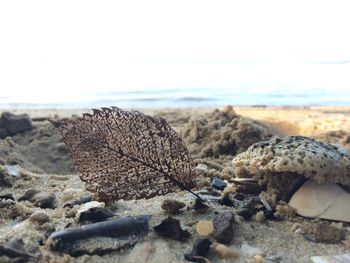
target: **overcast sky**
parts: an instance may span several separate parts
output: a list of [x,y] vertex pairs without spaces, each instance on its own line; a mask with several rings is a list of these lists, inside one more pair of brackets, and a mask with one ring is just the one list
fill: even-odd
[[[297,81],[303,81],[303,75],[309,75],[314,65],[320,63],[321,72],[327,75],[327,70],[322,68],[322,64],[341,63],[350,60],[350,1],[246,1],[194,1],[188,0],[165,1],[131,1],[61,1],[0,1],[0,80],[1,96],[13,94],[52,96],[63,91],[79,94],[80,90],[91,91],[100,88],[111,90],[130,88],[152,88],[216,85],[231,87],[237,82],[249,77],[249,72],[253,70],[251,77],[269,75],[272,80],[275,74],[284,74],[291,79],[290,72],[295,71],[297,75]],[[331,72],[329,76],[318,76],[321,80],[350,84],[346,71],[350,66],[342,66]],[[306,81],[310,81],[308,76],[304,76]]]

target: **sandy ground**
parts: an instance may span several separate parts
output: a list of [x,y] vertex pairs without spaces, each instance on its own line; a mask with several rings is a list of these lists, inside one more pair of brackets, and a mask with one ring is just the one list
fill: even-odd
[[[28,260],[39,262],[186,262],[182,256],[190,251],[195,240],[199,237],[194,224],[201,220],[212,220],[217,213],[228,211],[237,212],[240,208],[223,206],[214,201],[208,201],[209,209],[201,214],[190,209],[192,196],[182,191],[153,198],[149,200],[121,201],[106,206],[118,216],[147,214],[152,215],[151,225],[158,224],[169,215],[161,208],[162,201],[167,198],[174,198],[187,204],[185,210],[174,217],[179,219],[183,227],[191,233],[191,237],[185,242],[167,239],[151,234],[131,248],[102,255],[86,255],[75,257],[52,251],[44,244],[50,232],[81,225],[76,216],[76,210],[79,206],[73,209],[63,207],[65,203],[89,194],[79,177],[57,130],[48,123],[47,119],[67,118],[79,116],[88,110],[49,110],[11,110],[15,114],[27,113],[32,118],[35,129],[0,141],[0,156],[2,164],[18,164],[24,168],[18,177],[12,180],[10,185],[3,186],[0,181],[0,195],[11,193],[15,201],[0,200],[0,243],[15,237],[23,239],[25,251],[35,257]],[[236,221],[234,225],[234,237],[229,247],[239,252],[240,256],[236,259],[220,259],[211,252],[208,257],[211,262],[256,262],[254,255],[260,254],[264,262],[311,262],[311,256],[320,255],[335,255],[350,252],[349,248],[340,242],[331,244],[317,242],[303,231],[307,226],[319,221],[294,216],[280,221],[272,220],[257,221],[254,216],[250,221],[236,215]],[[241,122],[250,125],[251,120],[260,122],[267,136],[272,132],[277,136],[296,135],[305,135],[315,137],[328,142],[349,146],[350,118],[350,107],[305,107],[299,108],[287,107],[236,107],[235,112],[244,117]],[[155,116],[165,118],[175,130],[182,134],[191,127],[190,120],[202,117],[210,119],[213,109],[205,108],[194,109],[187,108],[183,109],[141,109],[141,111]],[[196,163],[205,163],[214,166],[210,173],[201,174],[197,190],[206,189],[206,182],[214,175],[224,174],[222,168],[216,168],[215,164],[224,166],[233,159],[233,155],[227,155],[223,158],[208,155],[195,158]],[[55,206],[48,208],[40,208],[28,200],[18,201],[25,191],[33,188],[44,194],[55,194]],[[39,224],[28,218],[36,211],[42,211],[50,217],[45,223]],[[244,243],[260,250],[250,254],[246,253],[240,249]],[[18,262],[16,258],[0,257],[0,262]],[[337,227],[348,229],[348,224],[338,224]],[[192,151],[192,146],[189,142],[188,146]],[[222,179],[227,179],[227,173]]]

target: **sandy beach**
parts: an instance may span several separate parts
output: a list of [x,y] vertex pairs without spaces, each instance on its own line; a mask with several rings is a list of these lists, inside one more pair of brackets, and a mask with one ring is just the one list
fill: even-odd
[[[214,242],[205,262],[311,262],[311,256],[339,255],[350,252],[349,223],[344,223],[319,219],[308,219],[295,214],[281,213],[278,217],[257,216],[264,207],[258,203],[251,218],[246,219],[238,214],[246,204],[259,197],[257,193],[240,192],[244,197],[240,200],[233,199],[233,205],[224,205],[219,202],[231,188],[234,196],[238,191],[234,181],[236,177],[231,167],[233,158],[257,142],[292,135],[308,136],[327,143],[336,144],[350,149],[350,107],[260,107],[235,107],[231,110],[227,108],[185,108],[137,109],[142,112],[158,118],[164,118],[182,138],[195,162],[197,174],[197,185],[194,190],[206,196],[208,208],[204,211],[193,211],[194,197],[185,191],[179,191],[150,199],[144,199],[127,201],[119,200],[112,203],[106,203],[96,200],[95,205],[110,210],[118,219],[126,216],[151,215],[150,227],[157,225],[170,215],[161,206],[165,199],[176,199],[186,205],[180,212],[170,216],[179,220],[182,226],[190,235],[186,240],[176,240],[158,235],[152,231],[145,237],[137,241],[118,248],[108,240],[99,240],[102,249],[93,248],[77,255],[63,251],[54,251],[47,240],[50,235],[56,231],[78,227],[91,221],[83,222],[78,218],[84,209],[84,204],[65,206],[69,203],[87,196],[95,197],[85,186],[81,179],[58,130],[49,123],[49,118],[54,120],[80,117],[84,112],[92,112],[88,109],[70,110],[48,109],[36,110],[5,110],[16,114],[28,114],[33,126],[30,130],[0,139],[0,248],[4,249],[12,238],[17,238],[23,240],[23,250],[12,251],[16,256],[0,251],[0,262],[187,262],[183,255],[190,252],[195,241],[201,236],[196,227],[199,221],[213,221],[217,215],[232,212],[234,216],[232,240],[225,245],[234,252],[234,256],[225,256],[214,249],[218,242],[212,233],[205,237]],[[343,235],[340,239],[330,241],[326,238],[319,241],[318,234],[310,230],[314,226],[322,223],[341,230]],[[215,176],[224,182],[226,186],[225,190],[218,190],[210,184]],[[19,169],[13,176],[6,166],[15,166]],[[48,205],[39,205],[42,198]],[[0,114],[5,111],[0,109]]]

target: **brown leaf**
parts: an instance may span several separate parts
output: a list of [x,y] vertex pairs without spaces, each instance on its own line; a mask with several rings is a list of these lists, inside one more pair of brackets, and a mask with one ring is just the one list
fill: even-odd
[[147,198],[172,192],[179,187],[188,190],[195,186],[195,176],[192,159],[182,141],[173,129],[162,119],[157,119],[139,112],[129,112],[113,107],[100,110],[93,110],[93,114],[85,114],[77,120],[51,121],[60,131],[64,141],[67,145],[81,175],[81,179],[87,183],[87,188],[96,194],[102,200],[130,199],[135,198]]

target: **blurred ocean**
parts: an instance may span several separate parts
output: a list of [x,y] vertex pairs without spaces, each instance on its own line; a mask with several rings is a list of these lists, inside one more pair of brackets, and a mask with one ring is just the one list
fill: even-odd
[[18,89],[2,87],[0,94],[0,108],[94,108],[112,106],[128,108],[177,107],[212,107],[230,104],[234,105],[249,106],[267,105],[278,106],[350,106],[350,63],[285,64],[278,65],[258,64],[215,64],[163,63],[144,64],[138,71],[130,71],[128,76],[111,72],[108,76],[112,78],[108,81],[104,78],[96,78],[95,82],[90,81],[90,76],[81,79],[81,82],[70,83],[68,79],[62,78],[62,84],[51,80],[45,85],[38,80],[38,85],[34,82],[29,84],[32,88],[25,88]]
[[307,89],[294,91],[296,90],[292,88],[285,88],[269,90],[265,89],[258,90],[253,90],[245,87],[239,88],[197,88],[163,89],[127,90],[105,91],[101,90],[80,95],[76,100],[65,101],[61,99],[46,101],[28,101],[14,97],[0,97],[0,108],[90,108],[108,106],[116,106],[124,108],[141,107],[149,108],[158,107],[209,107],[226,105],[228,104],[246,106],[266,105],[277,106],[350,106],[350,86],[348,90],[324,89]]

